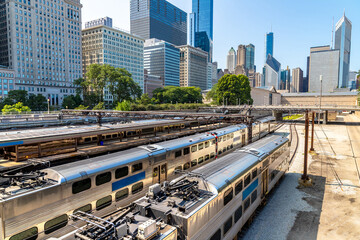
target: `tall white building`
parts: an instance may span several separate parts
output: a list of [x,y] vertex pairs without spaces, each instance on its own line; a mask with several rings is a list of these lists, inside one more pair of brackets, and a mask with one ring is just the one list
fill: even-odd
[[292,80],[290,86],[290,91],[291,93],[295,93],[304,92],[304,85],[303,76],[303,72],[301,68],[296,68],[292,70]]
[[73,83],[75,79],[82,77],[81,59],[82,55],[81,42],[81,10],[82,6],[79,0],[67,0],[47,1],[43,0],[21,1],[6,0],[0,2],[0,64],[15,70],[15,86],[17,90],[25,90],[30,93],[41,94],[50,99],[50,105],[60,105],[64,96],[76,93]]
[[237,64],[236,59],[237,59],[236,56],[236,52],[234,48],[232,47],[229,51],[227,57],[227,68],[229,71],[229,72],[233,74],[235,72],[235,68]]
[[[82,31],[83,66],[83,73],[85,77],[87,68],[92,64],[107,64],[117,68],[125,68],[132,76],[133,80],[139,84],[142,89],[144,89],[144,39],[131,34],[128,32],[116,28],[103,25],[98,25],[87,28]],[[105,90],[105,101],[112,102],[112,96]]]

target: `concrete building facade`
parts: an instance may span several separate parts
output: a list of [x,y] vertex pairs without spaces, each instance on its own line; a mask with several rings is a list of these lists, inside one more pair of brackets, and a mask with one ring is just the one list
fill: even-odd
[[246,46],[244,45],[240,45],[238,46],[237,57],[237,62],[236,66],[241,66],[245,68],[246,68]]
[[171,44],[167,42],[161,40],[155,39],[149,39],[145,41],[144,48],[144,67],[150,75],[160,76],[164,82],[164,86],[180,86],[180,52],[178,48]]
[[[312,51],[310,55],[310,71],[309,88],[309,92],[314,92],[319,93],[322,88],[322,92],[332,92],[336,89],[338,85],[339,71],[339,58],[340,54],[339,50],[324,50],[322,51]],[[322,75],[323,79],[322,84],[320,80],[320,75]]]
[[153,96],[153,91],[158,88],[162,88],[164,87],[164,83],[163,79],[159,76],[153,75],[148,74],[148,72],[145,68],[144,71],[144,93],[148,94],[151,99]]
[[273,87],[260,87],[258,88],[251,88],[251,96],[253,100],[253,105],[256,106],[275,105],[280,105],[281,103],[281,94],[277,92],[275,88]]
[[64,96],[76,93],[75,92],[74,80],[82,77],[81,21],[81,10],[82,6],[79,0],[60,0],[51,3],[43,1],[3,1],[0,2],[0,65],[14,69],[16,90],[25,90],[35,94],[41,94],[50,99],[50,105],[60,105]]
[[303,85],[303,72],[301,68],[296,68],[292,70],[292,80],[290,86],[290,91],[291,93],[295,93],[304,92]]
[[[86,75],[87,69],[91,64],[107,64],[117,68],[124,68],[131,74],[134,81],[139,84],[144,91],[144,39],[119,29],[101,25],[82,30],[83,68],[83,74]],[[113,97],[108,94],[105,94],[105,100],[111,102]]]
[[212,80],[211,87],[208,86],[208,89],[211,89],[216,83],[217,85],[218,79],[217,71],[218,69],[218,64],[217,62],[213,62],[212,65]]
[[227,58],[227,69],[232,73],[236,72],[235,71],[235,68],[237,64],[237,56],[236,52],[232,46],[228,53]]
[[[5,98],[8,96],[8,92],[12,90],[15,90],[15,71],[12,69],[8,69],[10,68],[0,66],[0,100]],[[38,90],[33,88],[35,87],[28,87],[26,90],[29,92],[40,92]]]
[[203,90],[207,90],[208,77],[207,79],[208,73],[208,54],[204,51],[199,48],[197,48],[187,45],[177,47],[180,49],[180,86],[187,87],[193,86],[198,87]]
[[260,87],[262,86],[263,76],[261,73],[257,72],[255,75],[255,87]]
[[175,45],[183,45],[187,44],[187,13],[184,11],[165,0],[130,0],[130,24],[131,34],[134,34],[144,39],[149,39],[154,38],[166,41]]

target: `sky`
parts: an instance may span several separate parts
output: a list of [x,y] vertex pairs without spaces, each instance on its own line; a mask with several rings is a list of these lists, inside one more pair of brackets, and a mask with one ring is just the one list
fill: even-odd
[[[360,70],[360,0],[354,0],[239,0],[214,0],[214,61],[218,62],[219,68],[226,68],[226,56],[231,47],[237,48],[238,44],[247,44],[251,43],[255,45],[255,63],[259,72],[263,66],[265,55],[264,51],[265,34],[270,31],[274,32],[274,56],[285,70],[288,65],[290,69],[299,67],[306,71],[306,59],[310,51],[310,47],[326,45],[331,45],[333,18],[335,25],[345,12],[347,17],[352,23],[352,39],[350,69],[356,71]],[[122,29],[130,30],[130,0],[81,0],[83,5],[82,14],[83,24],[87,21],[107,16],[113,18],[113,25]],[[167,0],[171,3],[185,11],[191,13],[192,0]]]

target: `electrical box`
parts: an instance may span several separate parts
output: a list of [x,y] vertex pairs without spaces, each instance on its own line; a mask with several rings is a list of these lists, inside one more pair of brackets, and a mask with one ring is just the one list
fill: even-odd
[[154,220],[149,220],[140,225],[138,229],[138,233],[137,237],[142,240],[146,240],[151,238],[158,233],[159,229],[156,224],[156,221]]

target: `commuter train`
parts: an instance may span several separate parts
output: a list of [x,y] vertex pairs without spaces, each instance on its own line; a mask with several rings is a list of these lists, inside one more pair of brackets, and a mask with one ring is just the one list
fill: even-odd
[[[66,240],[76,238],[84,240],[108,240],[113,239],[120,240],[151,239],[158,240],[163,239],[170,240],[228,240],[237,239],[242,228],[262,202],[265,197],[274,187],[289,168],[290,161],[289,140],[279,135],[274,134],[222,157],[191,172],[186,173],[170,182],[164,182],[162,186],[158,184],[151,185],[147,195],[135,201],[124,209],[118,210],[103,219],[99,222],[108,223],[107,229],[100,229],[98,225],[90,224],[59,239]],[[78,212],[71,216],[75,219],[83,219],[87,217],[83,212]],[[89,222],[93,221],[90,214]]]
[[[247,145],[248,128],[244,125],[236,125],[207,133],[194,135],[160,143],[156,145],[143,146],[119,152],[46,169],[39,172],[28,174],[20,174],[9,176],[10,180],[0,185],[0,212],[1,216],[0,239],[6,239],[15,240],[45,238],[56,236],[58,229],[62,229],[70,223],[77,224],[68,220],[69,215],[79,210],[87,212],[95,212],[99,217],[113,209],[128,204],[146,193],[149,186],[155,183],[171,179],[175,170],[191,170],[201,166],[215,159],[235,147]],[[267,118],[254,126],[253,137],[255,139],[275,130],[275,125],[272,118]]]

